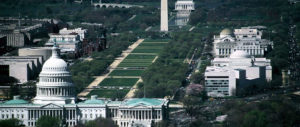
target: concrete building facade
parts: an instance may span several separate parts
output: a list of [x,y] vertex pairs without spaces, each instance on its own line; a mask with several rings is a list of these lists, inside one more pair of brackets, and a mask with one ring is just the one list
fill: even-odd
[[230,29],[226,29],[222,30],[219,36],[214,36],[214,40],[213,45],[214,45],[213,50],[216,57],[229,57],[231,53],[232,53],[238,50],[242,50],[247,52],[248,53],[253,56],[264,56],[267,51],[268,53],[268,48],[272,48],[274,43],[270,41],[265,39],[262,39],[262,31],[261,31],[257,29],[247,28],[243,28],[241,29],[235,29],[233,34]]
[[52,33],[48,35],[50,36],[50,38],[48,42],[44,45],[48,46],[52,46],[55,42],[58,46],[61,54],[78,54],[81,50],[81,44],[80,37],[77,33],[63,34],[56,34]]
[[20,83],[24,83],[28,81],[36,78],[41,70],[42,66],[44,61],[42,56],[1,56],[0,59],[0,66],[2,70],[8,70],[7,73],[3,73],[2,77],[3,76],[10,76],[15,78],[19,80]]
[[84,41],[82,40],[86,37],[87,33],[87,29],[78,28],[74,29],[70,29],[64,28],[60,30],[59,31],[60,34],[65,34],[63,35],[67,34],[76,33],[79,35],[81,41]]
[[241,89],[247,87],[251,85],[257,85],[265,83],[267,81],[272,81],[272,71],[271,60],[264,58],[257,58],[251,57],[246,51],[238,50],[231,54],[229,58],[215,58],[212,62],[212,66],[208,66],[205,71],[205,86],[209,96],[215,96],[219,97],[228,96],[234,96]]
[[52,51],[51,47],[32,47],[30,48],[22,48],[18,49],[18,55],[21,56],[41,56],[43,57],[43,61],[45,61],[49,58],[51,57]]

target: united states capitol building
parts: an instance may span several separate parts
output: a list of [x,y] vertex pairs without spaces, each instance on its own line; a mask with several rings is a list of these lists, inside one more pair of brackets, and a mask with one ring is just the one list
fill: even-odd
[[37,91],[36,96],[31,103],[22,99],[18,96],[14,96],[14,99],[0,104],[0,120],[15,118],[21,120],[25,126],[34,127],[37,121],[40,117],[45,115],[59,118],[68,126],[76,126],[79,122],[84,123],[87,121],[96,119],[97,117],[110,118],[114,121],[121,127],[151,127],[155,123],[168,118],[168,99],[139,98],[126,99],[122,101],[114,101],[97,99],[97,96],[91,96],[91,99],[80,102],[76,102],[76,96],[74,91],[74,85],[71,80],[71,76],[66,62],[60,58],[57,52],[56,44],[53,45],[52,51],[52,55],[44,64],[41,72],[39,76],[39,81],[37,84]]
[[249,55],[254,56],[264,56],[267,51],[268,53],[268,49],[272,48],[273,46],[273,42],[265,39],[262,39],[262,31],[258,29],[249,27],[243,27],[240,29],[235,29],[233,33],[230,29],[225,29],[220,32],[220,35],[216,35],[214,36],[213,49],[214,55],[217,57],[229,57],[231,53],[235,51],[240,50],[246,51]]

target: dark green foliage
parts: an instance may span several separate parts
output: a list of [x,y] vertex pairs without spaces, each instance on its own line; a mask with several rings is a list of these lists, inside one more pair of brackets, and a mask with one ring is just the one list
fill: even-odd
[[100,117],[94,120],[89,121],[86,123],[85,124],[76,126],[77,127],[118,127],[113,120],[106,118],[102,118]]
[[300,123],[300,117],[299,115],[300,111],[298,107],[297,109],[297,104],[286,98],[281,96],[276,96],[271,100],[259,102],[244,103],[242,102],[233,101],[230,103],[226,103],[224,109],[224,111],[228,113],[228,118],[227,118],[225,123],[227,123],[226,126],[231,127],[241,127],[239,126],[246,127],[280,127],[284,126],[287,127],[298,126]]
[[105,73],[106,69],[114,60],[117,56],[121,54],[123,50],[127,49],[127,48],[132,42],[136,40],[135,36],[133,34],[125,33],[117,37],[109,38],[108,41],[110,45],[110,48],[100,52],[96,52],[92,54],[93,61],[79,61],[75,62],[75,64],[70,67],[70,70],[72,74],[72,79],[75,84],[76,90],[77,93],[81,92],[89,83],[93,81],[93,76],[102,75],[100,74]]
[[101,86],[133,86],[138,80],[138,78],[106,78],[98,85]]
[[111,72],[109,76],[138,76],[143,75],[141,74],[145,71],[143,70],[115,70]]
[[44,116],[40,117],[37,121],[36,126],[39,127],[60,127],[61,123],[61,120],[59,118],[48,116]]
[[[24,87],[20,89],[20,94],[22,98],[26,99],[30,99],[36,96],[36,83],[34,82],[31,81],[27,82],[20,86],[22,87]],[[16,93],[15,95],[17,95]]]
[[103,98],[111,98],[112,100],[117,99],[121,99],[125,97],[125,96],[129,91],[130,90],[121,89],[123,90],[117,89],[104,89],[102,90],[94,90],[90,92],[88,96],[94,95],[98,95],[98,97]]
[[125,60],[128,59],[154,59],[156,55],[143,55],[135,54],[131,54],[127,56]]
[[0,127],[21,127],[21,123],[23,122],[17,119],[7,119],[5,120],[0,120]]
[[[191,57],[196,47],[200,50],[194,55],[198,56],[201,54],[200,47],[204,45],[199,39],[202,34],[196,33],[179,32],[181,33],[175,33],[173,38],[165,47],[161,52],[156,62],[149,67],[145,71],[142,76],[143,82],[140,86],[141,87],[136,94],[138,97],[142,97],[146,94],[146,97],[158,97],[173,96],[176,92],[185,82],[185,77],[188,70],[188,64],[183,62],[182,60]],[[178,59],[180,60],[173,60]]]

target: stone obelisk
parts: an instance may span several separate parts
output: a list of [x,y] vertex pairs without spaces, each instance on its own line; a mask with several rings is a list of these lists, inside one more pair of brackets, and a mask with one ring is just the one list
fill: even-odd
[[168,30],[168,1],[166,0],[161,0],[161,22],[160,31],[165,32],[169,31]]

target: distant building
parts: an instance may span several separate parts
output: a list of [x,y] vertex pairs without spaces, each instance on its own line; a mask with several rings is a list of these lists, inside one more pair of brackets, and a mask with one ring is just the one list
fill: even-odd
[[187,11],[191,12],[191,11],[195,10],[195,2],[194,4],[193,0],[177,0],[175,4],[175,10],[178,11]]
[[195,2],[194,4],[193,0],[178,0],[177,2],[176,0],[175,7],[175,11],[177,11],[176,16],[175,24],[178,26],[183,26],[187,24],[189,20],[189,17],[191,13],[191,11],[194,11],[195,9]]
[[216,57],[226,57],[230,56],[230,54],[238,50],[242,50],[247,52],[248,53],[252,56],[264,56],[268,49],[273,47],[273,42],[265,39],[261,39],[262,33],[263,32],[257,29],[243,28],[241,29],[235,29],[233,34],[230,29],[226,29],[222,30],[219,36],[214,36],[214,40],[213,45],[214,45],[213,50]]
[[24,25],[18,26],[16,22],[12,20],[13,21],[4,21],[6,22],[2,24],[3,21],[0,21],[0,36],[7,36],[7,46],[16,47],[22,47],[26,44],[31,43],[29,42],[33,40],[33,36],[39,33],[44,27],[45,26],[41,23],[37,23],[33,25],[29,25],[23,26]]
[[30,48],[22,48],[18,49],[18,55],[21,56],[41,56],[43,57],[43,61],[45,61],[49,58],[51,57],[52,51],[51,47],[32,47]]
[[0,33],[0,37],[1,35],[3,36],[7,36],[7,46],[16,47],[22,47],[27,43],[29,43],[29,39],[24,33],[19,31],[20,30],[1,30]]
[[87,29],[78,28],[74,29],[70,29],[64,28],[60,30],[59,29],[59,34],[66,34],[77,33],[80,37],[80,39],[82,42],[85,37],[86,39]]
[[107,45],[108,47],[107,43],[106,38],[103,33],[102,36],[99,38],[98,38],[95,40],[84,39],[82,43],[83,50],[83,54],[86,55],[90,55],[94,52],[96,52],[101,51],[108,48]]
[[0,59],[0,70],[4,70],[1,74],[1,76],[7,77],[10,76],[15,78],[19,80],[20,83],[24,83],[28,81],[36,78],[41,70],[43,62],[44,62],[42,56],[1,56]]
[[212,62],[212,66],[208,66],[205,71],[205,88],[209,96],[217,96],[221,97],[226,96],[232,96],[236,95],[236,92],[243,88],[247,87],[250,85],[259,85],[267,81],[272,80],[272,71],[271,60],[264,58],[251,58],[247,52],[240,50],[238,50],[231,54],[229,58],[215,58]]
[[0,36],[0,55],[4,54],[6,52],[7,44],[7,36]]
[[55,42],[58,46],[61,54],[72,54],[76,56],[80,54],[82,45],[80,40],[80,36],[76,33],[64,34],[58,34],[52,33],[48,35],[50,36],[50,37],[49,41],[44,45],[48,46],[52,46]]
[[19,96],[14,96],[14,99],[0,104],[0,120],[15,118],[20,120],[25,126],[32,127],[36,126],[36,123],[39,118],[43,116],[48,116],[57,117],[63,120],[64,126],[74,127],[79,123],[84,123],[88,121],[93,120],[99,117],[110,118],[120,127],[152,127],[156,123],[168,119],[168,105],[169,101],[166,99],[144,98],[136,98],[126,99],[122,101],[114,101],[97,99],[97,96],[91,96],[91,99],[80,102],[76,102],[76,96],[74,90],[74,85],[71,80],[71,75],[68,69],[67,63],[59,57],[56,46],[53,47],[52,55],[45,63],[39,76],[39,81],[37,84],[37,88],[36,97],[34,98],[32,103],[21,99]]

